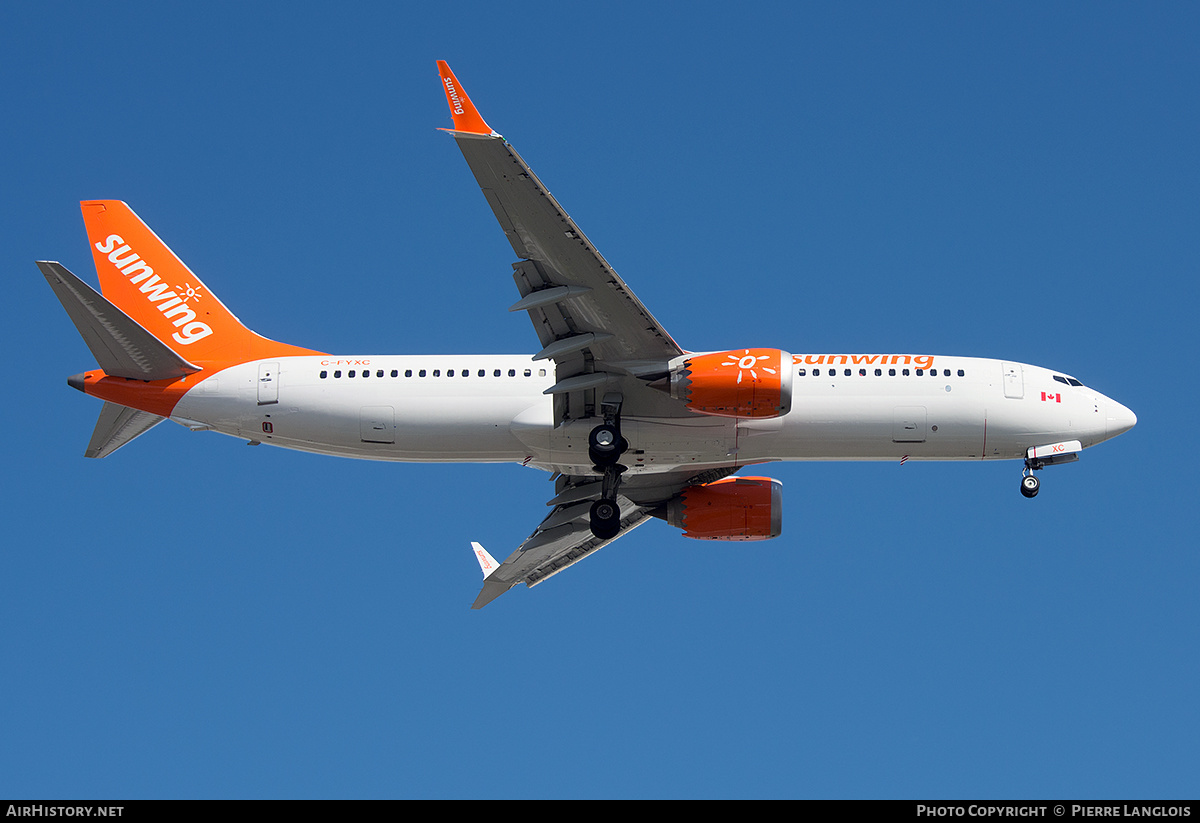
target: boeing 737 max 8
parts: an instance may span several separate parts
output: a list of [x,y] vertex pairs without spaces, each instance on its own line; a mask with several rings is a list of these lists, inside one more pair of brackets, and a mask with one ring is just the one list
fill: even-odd
[[485,577],[476,609],[521,582],[534,586],[655,516],[696,539],[765,540],[781,532],[781,483],[766,477],[733,477],[746,466],[786,460],[1024,460],[1021,493],[1032,498],[1040,488],[1034,470],[1077,459],[1081,450],[1129,430],[1137,420],[1130,410],[1061,372],[1014,362],[927,354],[794,354],[767,347],[695,354],[680,347],[603,258],[510,145],[488,126],[444,62],[437,64],[454,122],[451,132],[519,260],[512,265],[519,298],[508,310],[528,313],[542,348],[530,355],[341,356],[275,342],[248,330],[122,201],[83,201],[82,212],[102,291],[98,293],[56,262],[37,263],[100,365],[68,380],[71,386],[105,401],[86,456],[105,457],[165,419],[247,440],[324,454],[392,461],[515,462],[552,472],[555,487],[546,518],[502,564],[473,543]]

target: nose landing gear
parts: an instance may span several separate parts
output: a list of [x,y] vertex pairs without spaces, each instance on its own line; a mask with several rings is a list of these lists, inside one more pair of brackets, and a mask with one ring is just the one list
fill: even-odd
[[1041,484],[1032,473],[1051,465],[1058,465],[1079,461],[1079,453],[1083,447],[1079,440],[1072,440],[1027,448],[1021,484],[1021,494],[1027,498],[1034,498],[1038,493]]
[[1035,459],[1026,458],[1025,463],[1025,469],[1023,470],[1020,490],[1022,495],[1027,498],[1032,498],[1036,496],[1040,489],[1040,481],[1033,475],[1033,471],[1042,469],[1044,465],[1043,461]]

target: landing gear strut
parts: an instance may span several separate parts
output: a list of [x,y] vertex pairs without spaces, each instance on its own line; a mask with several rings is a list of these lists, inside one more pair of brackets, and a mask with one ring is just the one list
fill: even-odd
[[1021,494],[1027,498],[1032,498],[1036,496],[1040,489],[1040,481],[1034,476],[1032,472],[1043,468],[1044,464],[1041,460],[1026,458],[1025,463],[1025,468],[1022,474],[1021,487]]
[[590,527],[593,535],[602,540],[608,540],[616,537],[620,530],[620,509],[616,494],[626,467],[617,462],[628,446],[620,431],[620,409],[622,397],[618,394],[610,394],[605,396],[601,407],[605,422],[595,427],[589,435],[589,459],[594,463],[594,469],[604,475],[600,499],[593,503],[590,510]]

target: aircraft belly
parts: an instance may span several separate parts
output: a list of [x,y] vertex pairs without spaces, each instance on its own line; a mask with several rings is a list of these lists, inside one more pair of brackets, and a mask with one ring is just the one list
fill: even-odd
[[958,391],[895,395],[835,393],[813,394],[794,404],[778,433],[738,438],[738,457],[744,461],[769,460],[811,460],[982,459],[984,446],[984,411],[979,392],[964,384]]
[[[728,466],[737,461],[733,452],[735,420],[696,415],[690,418],[648,418],[626,417],[621,420],[621,433],[629,445],[621,461],[632,474],[671,472],[682,466],[708,467]],[[592,474],[588,438],[593,428],[600,423],[600,419],[590,418],[564,421],[559,427],[553,427],[549,410],[538,406],[527,409],[513,420],[512,430],[533,456],[530,465],[571,474]]]
[[624,461],[631,469],[670,470],[685,465],[728,465],[736,459],[736,421],[728,418],[705,417],[699,418],[641,419],[625,420],[622,424],[622,433],[629,442],[629,448]]

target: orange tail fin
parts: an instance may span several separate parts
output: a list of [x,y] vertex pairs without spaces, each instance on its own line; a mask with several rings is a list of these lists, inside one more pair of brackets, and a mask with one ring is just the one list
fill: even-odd
[[316,354],[310,350],[272,341],[247,329],[124,202],[104,200],[80,203],[103,295],[180,356],[195,364],[231,364],[269,357]]

